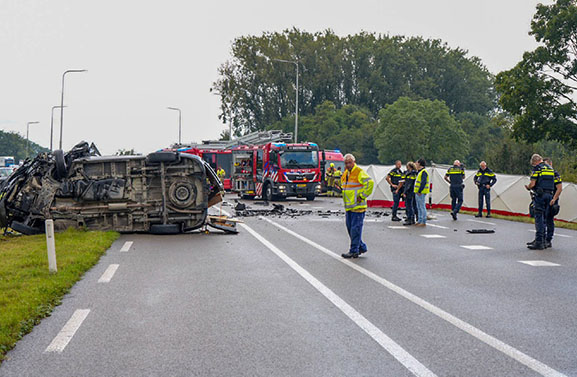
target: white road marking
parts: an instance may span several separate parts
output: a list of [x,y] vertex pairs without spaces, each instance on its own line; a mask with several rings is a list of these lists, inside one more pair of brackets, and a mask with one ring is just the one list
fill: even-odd
[[494,248],[482,245],[461,245],[461,247],[466,249],[473,250],[491,250]]
[[72,316],[57,335],[46,349],[45,352],[56,352],[61,353],[65,348],[90,312],[90,309],[77,309]]
[[472,219],[468,219],[467,221],[479,223],[489,225],[493,225],[493,226],[497,224],[491,222],[478,220]]
[[326,286],[274,245],[251,228],[245,224],[239,224],[260,242],[275,254],[310,284],[358,326],[376,341],[382,347],[406,368],[416,376],[426,376],[435,377],[436,375],[422,364],[361,314]]
[[442,229],[449,229],[448,227],[439,225],[433,224],[429,222],[428,221],[427,226],[434,227]]
[[497,350],[501,352],[545,377],[568,377],[563,374],[507,344],[432,304],[368,270],[346,259],[344,259],[332,251],[301,235],[267,218],[260,217],[275,226],[319,250],[327,255],[359,272],[378,283],[401,296],[451,324]]
[[409,229],[409,227],[407,226],[388,226],[389,229]]
[[97,283],[109,283],[114,275],[119,266],[119,264],[112,264],[108,266],[108,267],[99,279]]
[[[555,237],[572,238],[572,236],[561,234],[555,233],[554,236]],[[527,231],[532,232],[534,232],[535,234],[536,230],[534,229],[530,229]]]
[[540,267],[559,266],[561,265],[559,264],[541,260],[535,260],[531,261],[529,260],[527,261],[518,261],[521,263],[526,264],[531,266]]
[[124,243],[124,244],[120,250],[120,252],[128,252],[133,244],[133,241],[128,241]]
[[421,234],[420,236],[425,238],[432,239],[437,239],[446,238],[446,236],[435,234]]

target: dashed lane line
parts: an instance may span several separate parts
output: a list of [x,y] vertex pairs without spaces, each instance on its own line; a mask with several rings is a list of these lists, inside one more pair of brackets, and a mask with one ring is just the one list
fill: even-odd
[[560,266],[560,264],[558,264],[546,261],[540,260],[528,260],[526,261],[518,261],[518,262],[532,266],[537,267],[549,267]]
[[427,224],[427,226],[434,227],[442,229],[449,229],[449,227],[439,225],[430,223],[429,221]]
[[486,246],[482,245],[460,245],[460,247],[470,250],[491,250],[494,248]]
[[261,218],[280,229],[290,234],[338,261],[361,273],[371,279],[442,319],[450,323],[456,327],[515,360],[545,377],[567,377],[567,376],[511,346],[447,312],[370,271],[348,260],[342,258],[338,255],[330,250],[303,236],[267,218],[261,217]]
[[[572,236],[568,235],[561,234],[555,233],[554,236],[555,237],[569,238],[573,238]],[[530,229],[527,231],[535,233],[537,231],[534,229]]]
[[90,309],[77,309],[72,316],[57,335],[46,349],[45,352],[55,352],[59,353],[63,352],[66,347],[79,328],[90,312]]
[[429,239],[439,239],[446,238],[446,236],[435,234],[422,234],[419,236]]
[[132,246],[133,245],[133,241],[128,241],[124,243],[124,244],[120,250],[120,252],[128,252]]
[[404,229],[409,229],[409,227],[407,226],[388,226],[389,229],[397,229],[395,230]]
[[108,266],[108,267],[99,279],[97,283],[109,283],[117,270],[119,266],[119,264],[112,264]]
[[496,224],[491,222],[479,220],[472,219],[468,219],[467,221],[472,222],[480,223],[482,224],[495,226]]
[[412,373],[416,376],[423,376],[435,377],[436,375],[422,364],[388,336],[345,301],[288,256],[278,248],[250,227],[245,224],[238,224],[281,259],[341,311],[358,326],[370,336],[384,349]]

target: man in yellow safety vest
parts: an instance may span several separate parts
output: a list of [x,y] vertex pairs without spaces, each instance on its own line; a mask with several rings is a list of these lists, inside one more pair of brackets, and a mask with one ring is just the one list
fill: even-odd
[[363,223],[367,206],[367,198],[373,192],[374,183],[370,176],[355,163],[355,157],[350,153],[345,156],[345,171],[341,177],[341,183],[342,195],[346,212],[346,226],[351,241],[349,252],[341,255],[344,258],[358,258],[359,255],[367,251],[367,246],[362,240],[362,233]]
[[423,159],[419,159],[416,164],[418,171],[417,177],[415,183],[414,190],[417,207],[418,215],[418,220],[416,226],[422,227],[426,226],[427,217],[426,202],[426,197],[430,190],[430,182],[428,173],[425,169],[426,165],[426,161]]

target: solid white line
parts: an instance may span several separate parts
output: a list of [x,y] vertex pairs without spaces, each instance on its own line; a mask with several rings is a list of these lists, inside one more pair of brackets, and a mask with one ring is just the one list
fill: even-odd
[[543,363],[533,358],[462,320],[396,285],[368,270],[348,260],[341,258],[339,255],[307,238],[267,218],[261,217],[263,219],[324,253],[329,256],[357,271],[410,301],[474,337],[531,369],[540,374],[547,377],[568,377]]
[[133,241],[128,241],[124,243],[124,244],[120,250],[120,252],[128,252],[133,244]]
[[108,267],[102,275],[98,281],[98,283],[109,283],[114,275],[119,266],[119,264],[112,264],[108,266]]
[[468,219],[467,221],[479,223],[489,225],[493,225],[493,226],[497,224],[491,222],[478,220],[472,219]]
[[91,309],[77,309],[72,316],[61,330],[46,349],[45,352],[56,352],[61,353],[66,347],[89,313]]
[[245,224],[239,224],[254,237],[275,254],[324,296],[358,326],[370,336],[406,368],[416,376],[437,376],[422,364],[373,324],[346,302],[307,271],[275,246],[251,228]]
[[410,229],[406,226],[388,226],[389,229],[398,229],[396,230],[403,229]]
[[444,229],[449,229],[448,227],[439,225],[433,224],[429,222],[428,221],[427,225],[433,227]]

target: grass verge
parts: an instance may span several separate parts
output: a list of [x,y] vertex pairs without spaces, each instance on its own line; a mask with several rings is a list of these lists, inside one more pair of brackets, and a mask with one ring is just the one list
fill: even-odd
[[49,316],[54,307],[60,304],[62,298],[87,270],[96,264],[101,256],[119,236],[117,232],[92,232],[71,229],[55,235],[57,257],[58,273],[50,275],[48,267],[45,236],[0,236],[0,364],[8,351],[43,318]]
[[[500,219],[519,222],[534,224],[534,219],[527,216],[508,216],[495,214],[491,214],[492,218]],[[555,228],[562,228],[574,230],[577,230],[577,223],[566,222],[560,221],[555,221]],[[475,215],[478,213],[475,211],[467,211],[461,210],[460,213],[462,214]],[[435,209],[435,211],[451,212],[450,210],[446,209]]]

